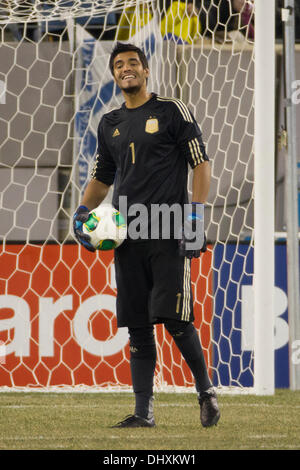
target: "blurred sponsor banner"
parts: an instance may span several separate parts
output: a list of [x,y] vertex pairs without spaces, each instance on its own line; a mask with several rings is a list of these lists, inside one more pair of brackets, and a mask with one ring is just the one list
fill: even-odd
[[[116,328],[116,289],[114,271],[113,252],[100,252],[96,256],[76,245],[54,245],[7,245],[0,253],[0,386],[29,386],[33,387],[71,385],[107,386],[112,385],[131,386],[127,328]],[[253,387],[253,327],[254,323],[253,300],[253,248],[246,244],[222,244],[214,246],[214,260],[210,249],[199,260],[193,260],[191,274],[195,303],[195,325],[198,329],[209,370],[215,385]],[[275,388],[289,387],[288,346],[288,329],[286,255],[286,245],[276,245],[275,312]],[[190,372],[171,338],[162,325],[157,325],[156,330],[158,358],[156,372],[156,381],[160,385],[193,386],[193,381]]]
[[[247,387],[253,387],[253,376],[254,322],[253,263],[253,248],[248,243],[238,244],[217,244],[214,249],[214,291],[215,307],[213,327],[214,346],[213,350],[214,382],[227,386],[241,385]],[[289,387],[289,369],[288,350],[289,343],[286,260],[286,244],[278,244],[275,248],[275,284],[274,288],[275,302],[275,327],[274,332],[275,338],[275,388],[281,388]]]
[[[1,271],[0,290],[0,386],[17,387],[39,387],[68,385],[109,386],[131,386],[129,363],[129,353],[127,328],[117,328],[116,319],[116,290],[113,257],[113,251],[94,254],[75,244],[58,245],[53,244],[45,245],[17,245],[0,246],[0,267]],[[211,276],[211,252],[207,252],[201,261],[195,260],[192,269],[193,288],[197,299],[195,304],[196,322],[200,330],[203,344],[207,345],[206,359],[211,360],[210,343],[210,326],[212,310],[211,297],[207,292],[212,289]],[[160,385],[194,385],[187,366],[181,358],[173,342],[162,327],[157,326],[157,340],[158,356],[156,378]],[[205,317],[205,325],[201,326]]]

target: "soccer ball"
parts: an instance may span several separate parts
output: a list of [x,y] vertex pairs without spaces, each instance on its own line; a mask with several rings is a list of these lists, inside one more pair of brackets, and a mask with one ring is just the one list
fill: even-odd
[[127,233],[127,226],[124,218],[121,213],[110,204],[100,204],[97,208],[93,209],[90,213],[89,219],[83,224],[83,232],[89,235],[91,245],[97,250],[111,250],[119,247],[126,237]]

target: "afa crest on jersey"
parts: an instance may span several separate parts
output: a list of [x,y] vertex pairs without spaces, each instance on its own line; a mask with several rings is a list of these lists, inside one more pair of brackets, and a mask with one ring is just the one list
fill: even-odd
[[159,128],[159,124],[157,119],[155,118],[149,118],[146,122],[145,128],[145,132],[150,133],[150,134],[158,132]]

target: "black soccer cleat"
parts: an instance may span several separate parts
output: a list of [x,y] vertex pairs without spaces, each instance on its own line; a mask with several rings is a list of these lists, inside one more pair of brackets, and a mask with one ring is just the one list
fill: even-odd
[[217,396],[213,386],[206,391],[202,392],[198,395],[198,399],[200,406],[200,420],[203,427],[209,427],[217,424],[220,418],[220,413],[217,401]]
[[111,427],[114,428],[128,428],[147,427],[154,427],[155,425],[154,417],[148,418],[143,418],[137,415],[129,415],[122,421]]

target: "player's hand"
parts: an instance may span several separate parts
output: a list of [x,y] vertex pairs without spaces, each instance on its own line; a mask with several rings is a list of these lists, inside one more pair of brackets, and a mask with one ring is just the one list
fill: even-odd
[[85,206],[79,206],[74,214],[73,219],[73,228],[74,234],[79,243],[85,247],[88,251],[94,252],[95,250],[93,246],[91,245],[90,241],[90,237],[89,235],[84,233],[82,229],[83,223],[87,221],[89,217],[89,209]]
[[191,209],[186,218],[183,227],[181,239],[179,241],[179,254],[186,257],[191,259],[199,257],[201,252],[205,252],[207,249],[206,241],[206,237],[204,229],[204,205],[199,203],[191,203],[190,208]]

